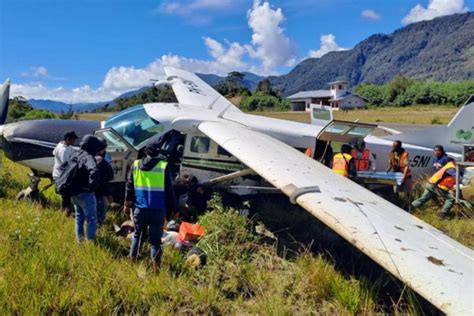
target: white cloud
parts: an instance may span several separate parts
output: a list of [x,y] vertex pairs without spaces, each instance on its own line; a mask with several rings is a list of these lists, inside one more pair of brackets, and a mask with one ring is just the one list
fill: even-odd
[[412,8],[408,14],[402,19],[402,24],[406,25],[407,24],[424,20],[430,20],[440,16],[449,15],[451,14],[467,12],[468,8],[464,6],[464,0],[429,0],[429,4],[426,8],[419,4]]
[[376,11],[368,9],[361,11],[361,17],[365,18],[366,19],[376,21],[381,19],[381,17]]
[[252,8],[247,12],[248,25],[253,31],[251,45],[246,45],[250,57],[258,59],[262,61],[262,67],[264,72],[270,72],[274,71],[276,67],[284,65],[288,66],[292,65],[295,61],[294,55],[295,51],[295,47],[292,41],[284,34],[284,30],[280,25],[285,19],[283,14],[281,8],[276,9],[272,9],[267,1],[261,4],[259,0],[255,0]]
[[61,87],[50,88],[45,86],[39,82],[32,82],[24,84],[12,84],[11,89],[11,96],[23,96],[29,99],[48,99],[70,103],[89,102],[93,102],[110,100],[120,95],[121,91],[107,90],[102,87],[93,90],[90,86],[86,85],[79,87],[70,89]]
[[167,1],[161,4],[158,10],[163,13],[181,15],[188,15],[196,11],[205,10],[220,10],[229,8],[233,2],[230,0],[194,0],[192,1]]
[[[255,1],[252,7],[247,13],[248,24],[253,32],[251,40],[246,44],[225,40],[221,42],[209,37],[203,37],[203,41],[209,52],[211,58],[207,60],[188,58],[169,53],[158,58],[142,68],[131,66],[116,66],[108,70],[100,87],[96,89],[86,85],[75,89],[59,88],[49,88],[38,82],[34,82],[12,86],[12,95],[21,95],[27,98],[49,99],[67,102],[85,102],[110,100],[125,92],[152,84],[149,79],[163,79],[165,74],[162,67],[169,66],[185,69],[196,73],[211,73],[223,76],[232,71],[250,71],[264,75],[275,74],[278,67],[292,65],[295,61],[295,45],[285,34],[281,24],[285,19],[281,8],[273,9],[268,2]],[[196,0],[187,3],[187,8],[217,8],[221,6],[220,1],[208,0]],[[184,2],[167,2],[167,11],[173,12],[184,6]],[[231,1],[223,1],[227,3]]]
[[337,43],[336,40],[335,36],[332,34],[325,34],[327,35],[322,35],[320,38],[320,49],[318,50],[310,50],[308,54],[308,56],[313,58],[317,58],[321,57],[327,53],[333,51],[338,51],[347,50],[347,48],[340,47]]
[[186,19],[184,20],[188,23],[197,25],[208,24],[212,19],[212,15],[216,13],[230,10],[236,3],[230,0],[199,0],[185,1],[181,0],[179,1],[165,1],[157,8],[152,12],[156,14],[166,14],[179,16]]
[[22,72],[21,75],[25,77],[48,77],[48,70],[46,67],[42,66],[36,66],[34,67],[30,67],[30,70],[25,72]]

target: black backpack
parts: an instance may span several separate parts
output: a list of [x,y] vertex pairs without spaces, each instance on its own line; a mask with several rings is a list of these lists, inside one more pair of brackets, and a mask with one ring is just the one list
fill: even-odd
[[69,161],[64,162],[60,167],[60,174],[55,183],[55,189],[56,193],[63,195],[70,195],[72,188],[76,185],[74,183],[77,179],[79,171],[79,165],[77,157],[74,157]]

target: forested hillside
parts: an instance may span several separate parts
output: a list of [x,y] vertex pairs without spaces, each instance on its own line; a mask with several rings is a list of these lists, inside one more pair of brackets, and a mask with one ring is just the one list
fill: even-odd
[[378,34],[371,36],[351,49],[346,51],[331,52],[320,58],[312,58],[304,60],[286,75],[270,77],[272,85],[286,96],[302,90],[325,89],[328,82],[338,79],[348,80],[351,86],[363,83],[384,84],[399,74],[414,79],[443,81],[464,80],[474,78],[474,12],[463,14],[457,14],[411,24],[388,35]]

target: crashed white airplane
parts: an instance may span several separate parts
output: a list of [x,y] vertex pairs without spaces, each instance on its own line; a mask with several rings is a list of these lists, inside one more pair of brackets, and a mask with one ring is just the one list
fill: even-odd
[[[102,123],[103,129],[96,131],[96,135],[105,138],[109,144],[108,149],[114,160],[115,181],[123,182],[127,167],[146,143],[161,138],[166,148],[178,153],[182,168],[198,167],[221,174],[225,171],[236,174],[223,180],[255,173],[289,197],[291,202],[298,204],[445,313],[456,315],[473,313],[474,252],[431,226],[352,181],[336,174],[320,163],[304,155],[295,148],[311,148],[315,146],[316,138],[324,129],[319,126],[262,117],[243,113],[194,74],[176,68],[165,68],[168,83],[171,84],[179,104],[157,103],[141,105],[118,114]],[[49,174],[52,168],[51,156],[20,160],[26,154],[14,142],[39,146],[54,146],[59,138],[37,140],[41,133],[28,137],[26,123],[38,130],[41,123],[21,122],[0,126],[3,145],[7,156],[36,170],[40,174]],[[56,134],[63,129],[96,129],[96,126],[83,127],[64,123],[55,123],[58,127]],[[366,137],[367,132],[348,125],[344,131],[359,136]],[[464,106],[464,113],[472,124],[474,102]],[[185,136],[184,147],[178,150],[180,142],[178,135]],[[219,159],[209,159],[209,150],[214,151]],[[337,125],[330,136],[336,136]],[[425,151],[430,149],[417,146]],[[197,177],[201,181],[210,180]]]

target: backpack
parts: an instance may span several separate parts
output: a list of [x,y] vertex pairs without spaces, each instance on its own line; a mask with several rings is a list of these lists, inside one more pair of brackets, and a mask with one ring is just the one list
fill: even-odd
[[64,162],[60,167],[60,174],[55,183],[56,187],[55,188],[56,193],[63,195],[70,195],[72,190],[75,185],[79,171],[79,164],[76,156],[69,161]]

